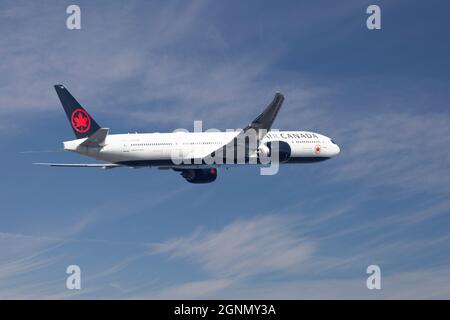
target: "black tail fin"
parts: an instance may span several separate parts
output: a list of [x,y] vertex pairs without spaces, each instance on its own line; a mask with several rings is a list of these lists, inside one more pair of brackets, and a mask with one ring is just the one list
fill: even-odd
[[60,100],[63,107],[67,116],[71,126],[75,134],[78,139],[88,137],[97,131],[100,127],[95,121],[88,113],[77,101],[69,92],[63,85],[55,85],[54,87]]

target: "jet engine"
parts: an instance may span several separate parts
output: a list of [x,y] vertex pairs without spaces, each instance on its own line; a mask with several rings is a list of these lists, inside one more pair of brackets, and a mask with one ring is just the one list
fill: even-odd
[[[272,156],[272,152],[277,150],[278,149],[278,157],[280,163],[288,162],[291,156],[291,148],[289,144],[287,142],[283,141],[270,141],[266,143],[261,145],[260,145],[258,149],[258,153],[259,157],[266,158],[270,157]],[[277,149],[276,144],[277,143],[278,143],[278,147]]]
[[179,171],[181,172],[181,176],[191,183],[198,184],[205,183],[209,183],[215,181],[217,177],[217,169],[215,168],[211,168],[207,169],[174,169],[175,171]]

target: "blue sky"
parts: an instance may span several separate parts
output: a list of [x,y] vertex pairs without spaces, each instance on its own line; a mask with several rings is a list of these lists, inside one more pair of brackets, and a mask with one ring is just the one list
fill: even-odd
[[[450,90],[450,48],[447,15],[450,6],[442,1],[375,1],[382,8],[382,31],[369,31],[365,26],[367,1],[285,1],[278,3],[267,1],[77,1],[82,13],[82,30],[69,32],[65,27],[67,1],[3,1],[0,7],[0,98],[0,139],[3,150],[0,191],[0,298],[450,298],[450,152]],[[221,170],[215,184],[189,185],[175,172],[154,169],[86,170],[34,167],[32,162],[83,162],[87,159],[62,152],[26,152],[61,149],[61,142],[74,138],[52,86],[63,82],[103,127],[110,127],[113,133],[167,131],[193,127],[193,120],[203,120],[204,128],[237,128],[247,125],[279,90],[287,97],[274,126],[279,129],[312,130],[331,136],[342,147],[338,158],[316,165],[283,166],[276,176],[260,176],[256,167]],[[69,291],[65,287],[67,265],[79,264],[82,274],[82,291]],[[382,291],[366,289],[366,268],[373,263],[382,267]]]

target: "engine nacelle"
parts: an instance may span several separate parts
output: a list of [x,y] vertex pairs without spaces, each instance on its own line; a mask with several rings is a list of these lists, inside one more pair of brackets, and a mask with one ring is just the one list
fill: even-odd
[[209,183],[215,181],[217,177],[217,169],[215,168],[211,168],[207,169],[187,169],[175,170],[177,171],[181,171],[181,174],[188,182],[198,184],[205,183]]
[[267,145],[263,144],[259,146],[258,151],[258,155],[265,158],[270,157],[271,151],[271,150]]
[[275,145],[274,147],[274,142],[270,141],[265,144],[260,145],[258,149],[258,155],[263,158],[267,158],[272,156],[272,152],[278,149],[278,161],[281,163],[288,162],[291,156],[291,148],[289,144],[287,142],[283,141],[274,141],[279,144],[277,149]]

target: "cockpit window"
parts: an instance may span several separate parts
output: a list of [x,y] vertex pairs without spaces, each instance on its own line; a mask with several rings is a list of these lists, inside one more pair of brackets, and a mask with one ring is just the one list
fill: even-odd
[[330,141],[334,144],[336,144],[331,138]]

